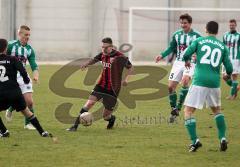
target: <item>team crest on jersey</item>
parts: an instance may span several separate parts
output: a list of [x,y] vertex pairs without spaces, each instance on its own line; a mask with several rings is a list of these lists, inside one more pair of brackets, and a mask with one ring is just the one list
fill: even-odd
[[104,68],[111,68],[111,63],[102,62]]

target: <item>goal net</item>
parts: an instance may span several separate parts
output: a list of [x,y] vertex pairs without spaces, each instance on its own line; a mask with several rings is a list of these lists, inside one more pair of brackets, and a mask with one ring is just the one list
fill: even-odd
[[128,38],[128,42],[134,46],[134,49],[129,53],[129,57],[134,63],[139,64],[145,64],[153,63],[156,56],[162,51],[167,48],[170,41],[173,33],[180,28],[179,21],[179,16],[184,13],[187,13],[191,15],[193,19],[192,28],[198,31],[203,35],[205,35],[205,26],[207,22],[213,20],[219,22],[219,32],[217,37],[221,40],[223,35],[229,28],[228,24],[230,19],[234,19],[239,20],[239,13],[240,9],[214,8],[159,8],[137,7],[131,7],[129,10]]

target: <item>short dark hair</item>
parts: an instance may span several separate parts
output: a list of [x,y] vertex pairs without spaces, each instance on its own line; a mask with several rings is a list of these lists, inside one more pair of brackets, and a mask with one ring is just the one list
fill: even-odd
[[107,38],[103,38],[102,41],[104,43],[111,44],[112,46],[113,43],[111,38],[109,37],[105,37]]
[[0,53],[4,52],[7,47],[8,43],[6,39],[0,39]]
[[235,19],[231,19],[230,18],[229,23],[233,23],[237,24],[236,20]]
[[219,25],[218,24],[216,21],[209,21],[206,26],[206,31],[207,29],[208,33],[213,34],[217,34],[218,32]]
[[187,23],[192,23],[192,17],[187,13],[180,15],[179,20],[181,20],[185,19],[189,22]]

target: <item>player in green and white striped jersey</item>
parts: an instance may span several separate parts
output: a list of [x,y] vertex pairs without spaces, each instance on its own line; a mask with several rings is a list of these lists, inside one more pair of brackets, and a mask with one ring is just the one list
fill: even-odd
[[[169,82],[168,86],[169,92],[169,97],[170,105],[172,110],[171,113],[170,122],[172,123],[179,114],[179,112],[181,109],[189,88],[189,83],[193,74],[195,65],[196,64],[192,63],[192,67],[191,69],[187,69],[185,68],[185,64],[183,60],[183,56],[182,56],[184,51],[192,42],[193,41],[199,37],[200,37],[200,33],[199,33],[191,28],[192,21],[192,17],[188,14],[184,14],[179,17],[181,29],[175,32],[172,37],[169,47],[156,58],[156,62],[160,62],[159,61],[173,52],[176,52],[176,59],[172,67],[169,77]],[[176,88],[179,82],[183,83],[182,84],[182,88],[180,89],[178,102],[177,104],[177,99]]]
[[233,70],[232,77],[228,79],[226,79],[226,72],[224,68],[223,69],[223,78],[226,82],[231,88],[230,95],[228,98],[228,99],[233,100],[235,99],[237,95],[238,81],[237,82],[238,75],[240,72],[240,33],[236,31],[237,24],[235,19],[231,19],[229,22],[229,32],[226,32],[223,37],[223,43],[226,45],[229,50],[229,56],[233,66]]
[[[36,64],[35,57],[35,53],[33,49],[28,43],[28,42],[30,35],[30,28],[25,25],[21,25],[18,31],[18,40],[14,40],[9,42],[7,52],[8,55],[15,56],[22,62],[25,67],[27,62],[28,61],[30,65],[33,72],[33,80],[38,83],[39,76],[38,69],[38,65]],[[21,89],[22,93],[24,97],[28,107],[31,112],[34,113],[33,104],[32,92],[33,92],[32,86],[32,82],[28,83],[30,84],[25,84],[22,77],[21,77],[18,72],[17,79],[17,80]],[[25,118],[25,123],[24,128],[32,130],[35,129],[27,118]],[[9,121],[11,120],[13,108],[9,108],[6,113],[6,117]]]
[[214,21],[207,22],[206,28],[207,36],[199,38],[192,43],[186,50],[183,56],[186,62],[184,66],[189,67],[191,66],[190,62],[192,53],[196,53],[196,65],[194,73],[193,81],[188,93],[184,104],[185,106],[184,110],[185,116],[185,125],[193,144],[190,145],[189,152],[195,152],[198,148],[202,146],[197,136],[196,131],[196,120],[193,116],[196,109],[202,109],[205,104],[210,107],[215,117],[216,124],[218,131],[218,135],[220,142],[220,151],[226,151],[227,147],[227,142],[225,134],[226,128],[224,116],[221,112],[221,101],[220,78],[220,74],[221,64],[223,64],[226,69],[227,77],[230,78],[233,70],[232,65],[229,59],[229,52],[226,46],[220,41],[216,37],[218,30],[218,23]]

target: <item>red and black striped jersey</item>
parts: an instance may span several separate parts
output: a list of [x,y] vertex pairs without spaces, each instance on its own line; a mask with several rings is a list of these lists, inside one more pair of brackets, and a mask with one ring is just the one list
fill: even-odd
[[[112,50],[112,51],[109,55],[105,55],[105,54],[101,52],[96,56],[94,58],[95,61],[101,61],[103,66],[103,68],[100,79],[98,82],[98,85],[105,89],[110,91],[113,90],[113,82],[115,86],[116,81],[120,87],[121,84],[122,76],[123,69],[124,67],[128,69],[131,68],[132,64],[131,63],[126,56],[122,55],[124,54],[116,50]],[[120,58],[125,61],[115,61]],[[120,82],[120,86],[119,84]],[[120,88],[119,89],[120,91]]]

